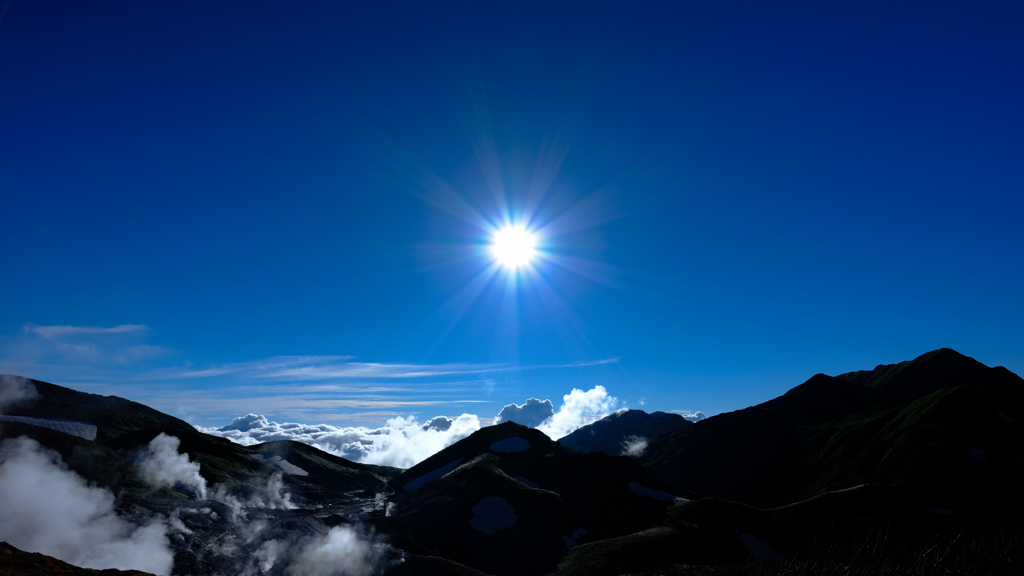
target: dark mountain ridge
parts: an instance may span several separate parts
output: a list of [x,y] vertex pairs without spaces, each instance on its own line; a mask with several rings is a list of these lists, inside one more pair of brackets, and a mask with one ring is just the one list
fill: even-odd
[[[679,424],[676,415],[623,411],[596,422],[576,445],[594,450],[583,454],[534,430],[511,422],[483,428],[405,471],[357,464],[298,442],[284,441],[245,446],[199,432],[185,422],[125,399],[87,394],[32,380],[39,396],[5,406],[0,438],[26,436],[57,452],[70,470],[115,494],[117,511],[140,526],[156,518],[174,518],[183,528],[170,531],[176,574],[292,574],[289,564],[307,543],[339,531],[380,551],[367,573],[491,575],[650,574],[737,574],[761,561],[802,562],[809,574],[825,560],[839,567],[890,557],[908,565],[930,558],[922,573],[951,567],[930,555],[935,549],[954,550],[983,573],[1013,573],[1017,555],[1024,561],[1024,547],[986,548],[956,542],[995,542],[1018,527],[1024,482],[1023,380],[1005,369],[989,367],[945,348],[906,362],[833,377],[819,374],[770,401],[656,435],[659,426]],[[140,473],[139,454],[161,433],[173,436],[210,487],[206,501],[179,485],[155,487]],[[600,447],[620,453],[623,435],[649,435],[650,445],[642,458],[609,456]],[[39,569],[47,559],[11,548],[0,551],[0,569],[23,565]],[[273,548],[279,555],[272,567],[262,555]],[[838,550],[843,556],[817,560]],[[91,438],[81,426],[95,426]]]
[[834,377],[819,374],[774,400],[734,412],[717,415],[692,428],[678,430],[652,441],[641,460],[667,479],[701,493],[758,506],[778,506],[809,497],[822,490],[844,488],[867,482],[886,482],[970,497],[986,505],[1004,507],[1018,498],[1011,486],[1024,480],[1020,464],[1024,461],[1024,437],[1017,422],[1024,413],[1024,405],[1017,401],[1024,389],[1024,380],[1002,368],[991,368],[947,348],[920,356],[912,361]]
[[560,444],[578,452],[590,452],[599,451],[612,456],[623,455],[626,449],[624,443],[631,437],[642,437],[646,442],[664,434],[694,425],[678,414],[668,413],[659,411],[648,413],[641,410],[631,410],[627,409],[615,412],[585,426],[558,440]]
[[0,378],[18,379],[35,388],[39,397],[18,401],[4,407],[3,414],[7,416],[15,416],[87,422],[97,426],[98,440],[102,441],[112,439],[127,432],[150,429],[163,431],[178,430],[194,431],[193,427],[186,422],[139,403],[115,396],[105,396],[81,392],[42,381],[4,374]]
[[611,457],[599,452],[581,454],[556,443],[540,431],[510,422],[484,428],[395,477],[389,484],[395,509],[391,516],[371,520],[380,530],[392,534],[402,549],[419,554],[437,554],[492,574],[541,574],[553,570],[565,551],[579,543],[627,534],[663,522],[666,506],[676,497],[692,498],[693,493],[658,478],[652,471],[628,457]]

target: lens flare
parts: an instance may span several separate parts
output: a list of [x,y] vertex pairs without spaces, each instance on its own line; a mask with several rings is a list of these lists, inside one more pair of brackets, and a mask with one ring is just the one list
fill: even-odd
[[501,266],[511,269],[517,269],[529,265],[536,254],[536,237],[523,226],[508,226],[497,231],[492,238],[491,249],[492,254]]

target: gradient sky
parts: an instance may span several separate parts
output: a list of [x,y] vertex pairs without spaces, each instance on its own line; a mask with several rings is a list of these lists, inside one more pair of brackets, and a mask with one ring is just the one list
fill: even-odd
[[[496,415],[502,405],[604,386],[622,407],[719,413],[771,399],[819,372],[833,374],[905,360],[944,346],[1024,375],[1024,3],[919,2],[447,3],[114,2],[9,0],[0,21],[0,370],[136,400],[208,427],[251,411],[298,422],[379,423],[393,415]],[[538,229],[544,258],[529,274],[494,273],[487,249],[489,228],[511,219]]]

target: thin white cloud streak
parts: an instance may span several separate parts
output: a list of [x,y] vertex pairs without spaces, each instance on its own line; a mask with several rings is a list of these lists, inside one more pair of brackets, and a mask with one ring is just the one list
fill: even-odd
[[83,364],[87,366],[127,366],[165,356],[171,351],[165,348],[141,343],[150,331],[146,325],[127,324],[110,327],[59,325],[42,326],[26,323],[14,337],[0,339],[0,354],[4,366],[19,366]]
[[28,324],[23,329],[27,331],[32,332],[50,340],[58,340],[62,338],[70,336],[89,335],[109,335],[114,334],[147,333],[149,329],[147,325],[140,325],[128,324],[109,327],[62,325],[40,326]]
[[250,362],[232,364],[200,370],[176,369],[163,369],[140,375],[140,379],[174,380],[231,375],[301,382],[321,380],[372,379],[416,379],[474,374],[533,370],[589,367],[618,362],[619,358],[559,364],[524,365],[508,364],[398,364],[350,362],[347,356],[298,356],[294,357],[278,357]]
[[676,413],[681,415],[687,420],[691,422],[697,422],[706,419],[707,417],[704,413],[700,411],[680,410],[671,410],[672,413]]

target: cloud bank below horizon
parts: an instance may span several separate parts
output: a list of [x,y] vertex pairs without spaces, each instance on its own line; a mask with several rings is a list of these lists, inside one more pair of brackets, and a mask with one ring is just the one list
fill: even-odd
[[[456,417],[439,416],[421,422],[413,416],[392,418],[379,428],[360,426],[343,427],[326,424],[281,423],[268,420],[264,415],[252,413],[236,418],[225,427],[197,427],[201,432],[226,438],[240,444],[251,445],[272,441],[289,440],[301,442],[356,462],[408,468],[480,429],[482,419],[476,415],[465,413]],[[587,391],[576,389],[563,396],[563,405],[556,411],[551,400],[528,399],[523,405],[508,404],[492,422],[496,424],[509,420],[538,429],[556,440],[612,411],[619,401],[608,394],[602,385]]]

